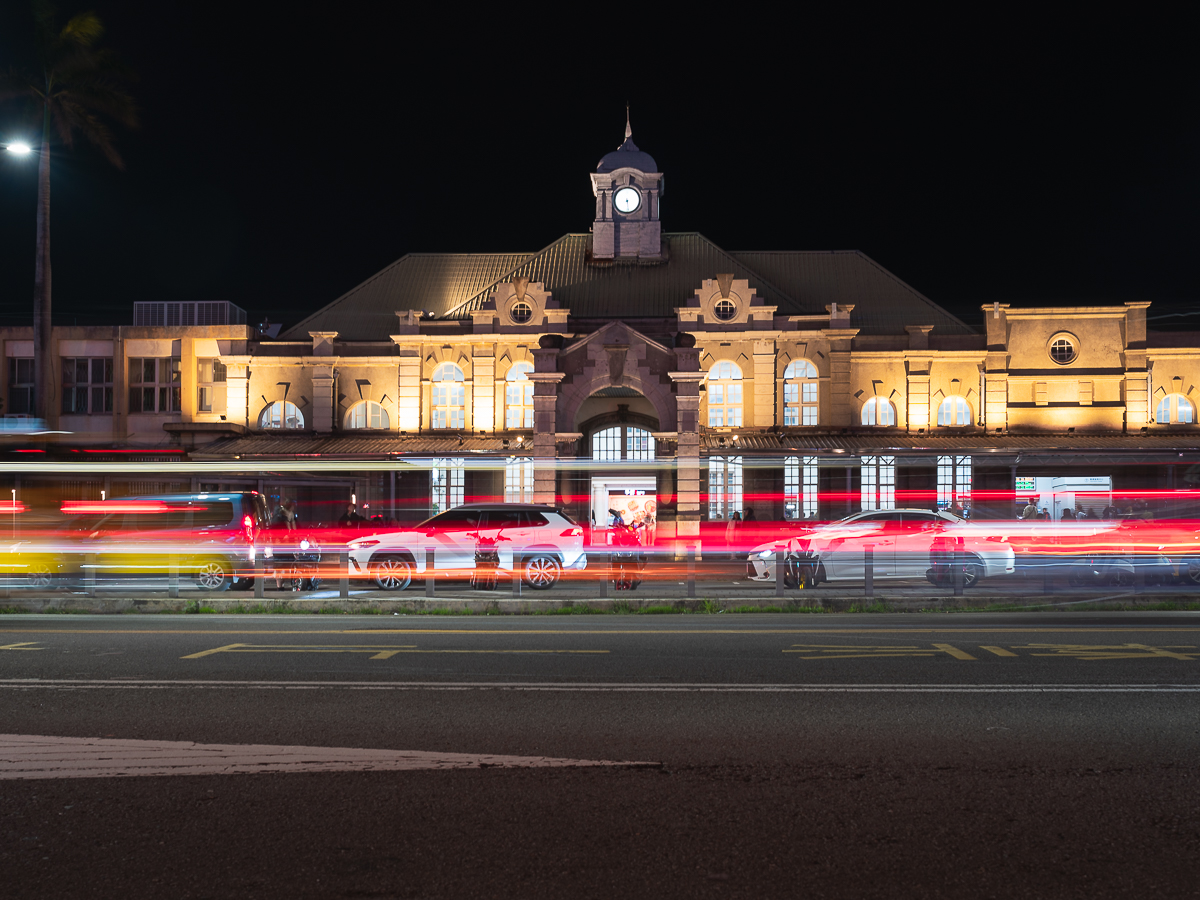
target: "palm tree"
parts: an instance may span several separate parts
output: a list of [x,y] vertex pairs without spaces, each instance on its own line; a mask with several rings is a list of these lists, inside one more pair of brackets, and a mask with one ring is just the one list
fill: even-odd
[[43,121],[39,153],[34,310],[35,414],[48,420],[56,393],[50,362],[52,355],[50,223],[50,145],[53,134],[68,148],[73,147],[77,133],[99,148],[116,167],[125,168],[113,142],[113,135],[105,119],[111,119],[133,128],[138,124],[134,101],[121,85],[130,75],[110,50],[96,47],[105,29],[92,11],[74,16],[59,30],[56,26],[56,9],[46,0],[34,0],[35,43],[41,71],[29,72],[13,71],[0,77],[0,100],[24,97],[38,107]]

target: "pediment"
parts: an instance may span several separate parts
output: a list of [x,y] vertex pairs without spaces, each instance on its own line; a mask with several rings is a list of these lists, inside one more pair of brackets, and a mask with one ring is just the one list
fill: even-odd
[[602,346],[622,344],[629,346],[636,344],[641,344],[667,354],[673,353],[672,349],[649,337],[623,322],[615,321],[564,347],[560,354],[565,355],[586,347],[590,344],[597,343]]

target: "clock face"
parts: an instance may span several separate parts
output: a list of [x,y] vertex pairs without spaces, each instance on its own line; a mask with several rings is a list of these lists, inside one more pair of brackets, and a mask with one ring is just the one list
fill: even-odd
[[627,214],[636,211],[639,207],[641,203],[641,195],[639,191],[630,187],[623,187],[616,192],[614,198],[614,205],[619,212]]

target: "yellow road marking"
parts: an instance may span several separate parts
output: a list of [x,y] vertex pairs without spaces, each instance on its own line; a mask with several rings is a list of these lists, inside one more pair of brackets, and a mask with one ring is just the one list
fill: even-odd
[[232,644],[221,647],[197,653],[182,657],[182,659],[192,659],[199,658],[223,652],[231,652],[239,648],[246,646],[245,644]]
[[343,646],[317,645],[258,645],[239,643],[216,648],[181,657],[181,659],[195,659],[222,653],[361,653],[372,654],[369,658],[375,660],[389,659],[398,654],[556,654],[590,655],[609,654],[610,650],[498,649],[483,650],[461,649],[419,649],[414,645],[395,646],[391,645],[347,645]]
[[999,657],[1011,657],[1015,658],[1017,655],[1001,647],[993,646],[981,645],[980,649],[985,650]]
[[[1185,661],[1195,661],[1199,655],[1193,645],[1175,645],[1168,647],[1155,647],[1143,644],[1131,643],[1122,645],[1033,644],[1016,648],[1048,652],[1032,652],[1032,656],[1075,658],[1083,660],[1106,660],[1129,659],[1170,658]],[[1176,650],[1193,650],[1191,654],[1174,652]]]
[[949,644],[940,643],[936,643],[932,645],[937,649],[947,653],[956,659],[963,660],[975,661],[976,657],[956,648]]
[[939,653],[945,653],[956,659],[962,660],[975,661],[975,657],[949,644],[933,644],[928,647],[913,645],[902,646],[894,645],[883,645],[874,647],[851,645],[793,645],[793,648],[783,650],[784,653],[817,654],[800,657],[805,659],[899,658],[904,657],[930,658]]
[[1200,632],[1200,627],[1170,626],[1138,626],[1119,628],[1062,627],[1058,628],[1040,627],[918,628],[736,629],[456,629],[411,628],[399,629],[281,630],[239,629],[60,629],[0,628],[0,634],[169,635],[227,635],[244,634],[317,636],[363,634],[380,635],[401,634],[424,635],[444,634],[463,635],[667,635],[821,635],[888,634],[1028,634],[1187,633]]
[[6,645],[0,645],[0,650],[41,650],[45,648],[31,646],[34,642],[23,642]]

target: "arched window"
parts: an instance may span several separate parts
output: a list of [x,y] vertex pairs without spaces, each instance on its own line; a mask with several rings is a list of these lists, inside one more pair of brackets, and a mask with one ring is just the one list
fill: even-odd
[[938,426],[967,426],[972,424],[970,409],[965,398],[958,396],[951,396],[945,398],[939,406],[937,422]]
[[387,412],[378,402],[366,400],[354,405],[346,414],[344,428],[349,429],[390,429],[390,420]]
[[614,426],[594,433],[592,437],[592,455],[594,460],[653,460],[655,456],[655,439],[648,430],[632,426]]
[[742,373],[739,367],[728,361],[717,362],[709,371],[707,382],[708,422],[709,427],[741,427],[743,423],[742,408],[743,397],[742,386]]
[[447,362],[437,367],[432,376],[432,392],[431,427],[435,429],[463,429],[465,425],[465,392],[463,371],[455,364]]
[[287,401],[275,401],[265,407],[259,417],[259,427],[265,429],[269,428],[280,429],[301,429],[305,428],[303,415],[294,403]]
[[861,424],[865,426],[877,426],[881,427],[894,426],[896,422],[895,408],[889,400],[879,397],[869,399],[863,406],[861,414]]
[[819,424],[819,387],[818,374],[814,365],[808,359],[793,360],[787,367],[784,374],[784,426],[810,425],[814,426]]
[[533,404],[534,384],[528,380],[527,375],[533,371],[533,365],[528,362],[518,362],[511,366],[506,376],[506,427],[510,429],[533,428],[534,420],[534,408]]
[[1191,424],[1195,422],[1195,412],[1192,404],[1183,394],[1169,394],[1158,403],[1155,416],[1155,422],[1159,424]]

